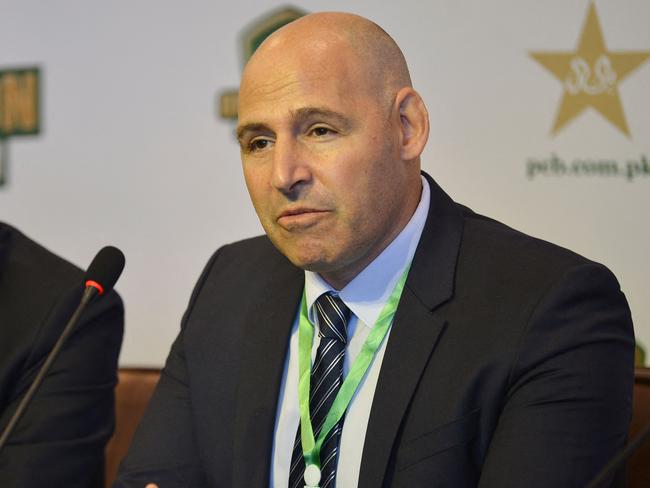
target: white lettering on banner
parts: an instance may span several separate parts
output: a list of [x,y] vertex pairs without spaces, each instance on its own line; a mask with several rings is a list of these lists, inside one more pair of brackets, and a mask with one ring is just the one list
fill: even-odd
[[575,95],[582,93],[589,95],[596,95],[608,92],[612,93],[617,81],[617,75],[612,67],[610,59],[607,55],[603,54],[597,58],[592,67],[583,57],[579,56],[574,57],[570,63],[571,69],[565,81],[565,87],[570,94]]

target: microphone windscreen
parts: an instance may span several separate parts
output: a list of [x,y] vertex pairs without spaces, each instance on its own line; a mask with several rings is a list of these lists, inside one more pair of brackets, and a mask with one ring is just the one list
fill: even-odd
[[111,291],[117,280],[121,274],[125,264],[125,258],[123,253],[115,247],[111,246],[106,246],[100,250],[92,261],[87,270],[85,278],[86,282],[91,281],[99,284],[103,288],[103,292],[107,293]]

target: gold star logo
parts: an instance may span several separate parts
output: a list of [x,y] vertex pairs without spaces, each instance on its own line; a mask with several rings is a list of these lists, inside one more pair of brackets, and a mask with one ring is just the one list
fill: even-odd
[[586,108],[591,107],[601,114],[611,123],[627,136],[631,137],[619,95],[618,84],[650,57],[650,51],[607,51],[595,5],[592,1],[589,6],[586,20],[575,52],[530,52],[531,56],[548,70],[563,84],[564,92],[552,131],[553,136],[567,124],[583,112]]

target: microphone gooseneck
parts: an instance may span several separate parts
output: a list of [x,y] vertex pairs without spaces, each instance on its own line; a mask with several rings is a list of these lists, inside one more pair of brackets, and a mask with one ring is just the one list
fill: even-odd
[[84,279],[85,288],[81,300],[37,374],[0,436],[0,453],[6,444],[11,433],[17,424],[59,353],[66,340],[72,332],[86,307],[95,296],[102,295],[111,291],[124,268],[125,260],[123,253],[118,249],[112,246],[106,246],[99,251],[89,266]]

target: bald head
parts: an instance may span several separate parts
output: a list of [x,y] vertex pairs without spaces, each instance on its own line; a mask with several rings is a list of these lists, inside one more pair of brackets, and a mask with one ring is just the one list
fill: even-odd
[[395,42],[381,27],[365,18],[350,13],[327,12],[307,15],[281,28],[266,39],[254,54],[245,68],[242,80],[242,86],[246,83],[248,78],[259,76],[259,71],[266,72],[271,68],[277,68],[286,62],[302,61],[306,64],[318,64],[325,71],[338,66],[343,67],[348,74],[351,70],[358,78],[357,82],[363,83],[365,90],[379,96],[386,103],[390,102],[400,88],[411,86],[411,80],[406,62],[400,49]]
[[350,14],[324,13],[306,16],[277,31],[260,46],[245,68],[239,94],[239,121],[237,130],[245,179],[254,207],[267,234],[276,247],[297,266],[317,272],[335,288],[341,289],[384,249],[409,221],[419,201],[421,188],[420,157],[428,136],[428,115],[422,99],[412,87],[404,58],[394,41],[379,27],[366,19]]
[[355,15],[338,13],[321,13],[303,17],[277,31],[263,42],[245,68],[239,94],[239,121],[237,130],[245,179],[254,207],[269,238],[296,266],[317,272],[335,288],[341,289],[383,250],[407,224],[418,204],[421,190],[420,156],[428,137],[428,115],[422,99],[412,87],[404,57],[394,41],[374,23]]

